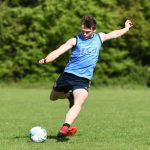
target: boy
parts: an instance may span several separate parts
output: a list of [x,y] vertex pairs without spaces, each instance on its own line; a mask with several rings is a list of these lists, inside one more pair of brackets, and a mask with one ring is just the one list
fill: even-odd
[[70,104],[70,108],[66,114],[64,123],[60,129],[57,135],[58,139],[63,139],[62,138],[70,135],[74,135],[76,133],[77,129],[76,127],[70,127],[71,125],[75,120],[78,116],[81,110],[82,106],[86,100],[88,96],[88,91],[90,80],[91,80],[93,75],[93,71],[96,65],[102,44],[105,41],[112,39],[117,38],[128,32],[132,25],[131,21],[127,20],[125,23],[125,27],[119,30],[116,30],[111,32],[107,34],[100,32],[101,33],[96,33],[96,23],[95,19],[91,16],[84,16],[81,21],[81,34],[79,34],[75,37],[70,39],[65,43],[55,50],[48,54],[46,58],[41,59],[39,62],[41,64],[45,64],[53,61],[61,55],[71,49],[72,49],[72,53],[68,63],[65,68],[64,71],[57,80],[53,87],[52,91],[51,92],[50,99],[54,101],[59,99],[68,98]]

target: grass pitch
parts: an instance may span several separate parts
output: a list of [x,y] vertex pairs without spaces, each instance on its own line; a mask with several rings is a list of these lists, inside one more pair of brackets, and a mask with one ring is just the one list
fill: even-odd
[[[54,102],[48,100],[50,90],[44,89],[25,89],[13,88],[0,88],[0,150],[70,150],[150,150],[150,89],[126,89],[116,88],[90,89],[89,97],[86,103],[83,108],[81,113],[79,117],[76,121],[74,125],[78,127],[78,131],[76,135],[62,142],[58,142],[56,139],[56,135],[59,128],[63,122],[65,114],[68,108],[67,100],[61,100]],[[29,140],[28,135],[29,130],[33,127],[38,125],[43,127],[47,130],[48,134],[48,138],[45,143],[34,143]]]

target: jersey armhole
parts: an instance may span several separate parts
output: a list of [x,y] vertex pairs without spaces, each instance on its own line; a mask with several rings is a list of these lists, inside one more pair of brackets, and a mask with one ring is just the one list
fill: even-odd
[[101,44],[104,43],[102,41],[99,33],[97,33],[99,37]]
[[77,36],[74,36],[75,39],[76,37],[76,43],[72,48],[72,49],[77,46],[78,39]]

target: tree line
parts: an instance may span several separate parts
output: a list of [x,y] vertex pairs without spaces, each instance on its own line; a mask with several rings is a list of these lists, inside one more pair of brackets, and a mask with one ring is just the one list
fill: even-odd
[[150,30],[149,21],[150,23],[150,13],[149,9],[150,5],[150,0],[135,0],[137,1],[129,0],[107,0],[109,1],[101,0],[85,0],[87,1],[70,0],[0,0],[0,81],[3,82],[13,81],[18,82],[22,80],[26,80],[30,82],[34,82],[45,79],[46,80],[54,80],[63,70],[67,62],[70,55],[70,51],[63,55],[55,61],[47,65],[39,65],[38,60],[46,56],[50,52],[58,47],[67,40],[80,32],[80,20],[85,15],[93,15],[97,22],[97,31],[107,33],[114,30],[119,29],[124,27],[124,23],[126,19],[131,19],[133,23],[133,27],[131,31],[119,38],[104,43],[101,52],[100,58],[95,70],[95,73],[92,82],[95,85],[101,85],[135,83],[141,84],[146,86],[150,86]]

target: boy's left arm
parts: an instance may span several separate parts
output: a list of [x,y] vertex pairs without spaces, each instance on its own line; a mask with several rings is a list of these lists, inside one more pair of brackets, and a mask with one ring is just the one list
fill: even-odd
[[[125,23],[125,27],[124,28],[119,30],[115,30],[107,34],[106,33],[103,39],[103,42],[111,39],[117,38],[123,35],[127,32],[128,32],[131,27],[133,26],[131,21],[129,20],[128,19]],[[101,37],[101,33],[99,33],[100,35]]]

